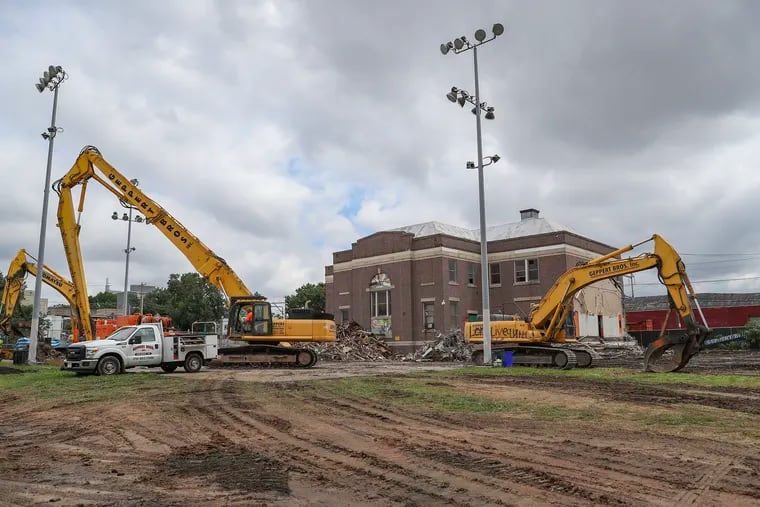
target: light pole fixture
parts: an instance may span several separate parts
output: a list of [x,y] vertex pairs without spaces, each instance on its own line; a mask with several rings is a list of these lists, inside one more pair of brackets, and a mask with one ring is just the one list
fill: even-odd
[[50,65],[35,86],[40,94],[47,88],[54,93],[51,123],[50,127],[40,135],[49,142],[44,191],[43,204],[37,262],[37,274],[35,281],[32,321],[29,339],[28,362],[31,364],[36,363],[41,292],[42,287],[46,230],[52,158],[55,134],[62,130],[55,126],[59,88],[62,82],[67,79],[68,75],[61,66],[54,66]]
[[[128,232],[126,249],[124,251],[126,255],[124,289],[124,296],[123,311],[125,316],[129,314],[128,296],[129,292],[128,280],[129,276],[129,264],[130,254],[137,249],[131,246],[131,227],[133,222],[138,223],[148,223],[147,219],[143,219],[139,214],[133,218],[132,213],[137,208],[122,201],[120,201],[121,205],[129,210],[127,214],[125,211],[120,218],[118,212],[114,211],[111,217],[114,220],[120,220],[128,222]],[[130,182],[135,186],[139,186],[139,181],[136,179],[131,179]]]
[[489,39],[484,29],[475,30],[474,37],[477,42],[473,43],[463,36],[440,45],[440,50],[443,55],[451,53],[458,54],[469,50],[473,50],[475,86],[475,97],[453,87],[447,97],[450,101],[458,103],[462,108],[467,101],[475,106],[472,110],[476,117],[476,122],[478,165],[479,199],[481,255],[481,273],[483,317],[483,356],[484,364],[491,364],[491,338],[489,300],[489,274],[487,254],[487,243],[484,194],[483,160],[482,151],[481,122],[481,111],[485,112],[486,119],[494,119],[494,109],[480,102],[477,51],[479,46],[493,40],[504,33],[504,26],[498,22],[492,26],[492,35]]
[[[493,154],[495,155],[483,157],[484,159],[488,159],[488,162],[483,164],[483,167],[485,167],[493,164],[499,161],[501,157],[497,154]],[[476,166],[475,162],[471,161],[467,161],[466,166],[467,169],[474,169],[477,167]]]

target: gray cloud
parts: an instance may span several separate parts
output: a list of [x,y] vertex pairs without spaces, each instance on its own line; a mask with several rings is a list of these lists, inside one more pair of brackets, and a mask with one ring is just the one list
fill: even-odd
[[[144,189],[235,268],[252,289],[280,296],[308,281],[320,281],[332,251],[346,248],[362,234],[432,219],[472,228],[478,225],[476,176],[463,165],[476,157],[474,117],[443,98],[452,84],[473,91],[472,54],[441,56],[439,43],[501,21],[508,32],[480,50],[481,97],[496,107],[497,119],[483,124],[484,152],[504,157],[486,172],[488,224],[516,221],[520,207],[539,207],[544,215],[613,246],[635,242],[657,232],[688,253],[760,252],[754,217],[760,213],[758,127],[758,67],[760,6],[753,2],[610,3],[599,0],[563,2],[478,2],[465,7],[458,2],[278,1],[196,1],[116,3],[92,2],[3,4],[0,8],[0,56],[7,71],[0,83],[0,211],[4,214],[0,259],[9,259],[21,246],[36,252],[46,151],[39,134],[49,121],[50,97],[32,89],[35,78],[48,63],[61,63],[72,75],[61,91],[59,122],[65,129],[56,140],[53,179],[64,174],[84,144],[94,144],[128,177],[138,177]],[[125,232],[109,219],[118,202],[104,190],[91,184],[83,217],[82,240],[89,284],[122,284]],[[171,273],[192,270],[188,262],[156,231],[141,231],[131,269],[135,280],[161,284]],[[748,278],[758,273],[753,259],[690,256],[695,279]],[[48,229],[49,263],[61,272],[65,263],[54,223],[54,199]],[[732,283],[696,285],[699,290],[757,290],[757,279]],[[53,24],[61,28],[48,34],[34,28]],[[351,220],[338,214],[351,206]]]

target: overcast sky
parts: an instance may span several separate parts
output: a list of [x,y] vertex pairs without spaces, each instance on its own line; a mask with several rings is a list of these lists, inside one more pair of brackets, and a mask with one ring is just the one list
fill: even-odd
[[[39,136],[50,123],[52,93],[39,94],[33,85],[50,64],[63,66],[70,75],[60,91],[52,180],[62,177],[85,145],[98,146],[104,157],[229,262],[250,288],[278,301],[304,283],[324,281],[324,266],[332,263],[332,253],[373,232],[432,220],[474,229],[479,227],[477,173],[464,167],[476,157],[475,116],[444,98],[451,85],[474,92],[473,53],[441,55],[439,44],[502,22],[507,32],[479,49],[481,97],[496,110],[496,120],[483,123],[484,155],[499,154],[503,159],[485,170],[488,225],[517,221],[521,208],[536,207],[542,216],[609,245],[622,246],[661,233],[682,255],[698,292],[760,291],[760,29],[760,3],[723,1],[614,2],[608,1],[306,1],[0,1],[0,213],[0,272],[20,247],[37,254],[48,144]],[[90,293],[123,288],[127,223],[110,219],[113,211],[123,212],[114,196],[95,183],[88,188],[80,237]],[[193,271],[191,264],[153,226],[133,225],[129,283],[164,286],[169,274]],[[56,219],[57,195],[50,192],[45,263],[68,276]],[[652,273],[636,275],[635,295],[664,294]],[[42,294],[56,304],[64,299],[46,286]]]

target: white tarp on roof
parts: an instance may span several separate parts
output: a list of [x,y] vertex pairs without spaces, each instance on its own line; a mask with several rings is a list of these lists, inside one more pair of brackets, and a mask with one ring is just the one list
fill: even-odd
[[[527,218],[517,222],[487,227],[487,240],[492,241],[522,237],[554,232],[565,231],[578,234],[574,229],[542,218]],[[480,241],[480,229],[468,229],[433,221],[398,228],[390,230],[412,233],[416,237],[421,237],[440,234],[476,241]]]

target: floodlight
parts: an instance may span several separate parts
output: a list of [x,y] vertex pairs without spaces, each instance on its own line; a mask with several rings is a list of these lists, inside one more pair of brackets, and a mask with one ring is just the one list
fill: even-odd
[[143,222],[143,218],[140,216],[136,216],[134,220],[134,221],[138,223],[142,223]]
[[495,25],[494,23],[492,30],[495,36],[499,36],[503,34],[504,32],[504,27],[501,23],[496,23]]
[[58,72],[55,66],[50,65],[48,68],[48,71],[51,76],[53,76]]
[[466,164],[466,168],[469,169],[475,169],[475,165],[474,162],[470,161],[469,160]]
[[49,82],[52,77],[49,71],[45,71],[43,74],[43,78],[46,84],[49,83]]
[[113,212],[112,216],[110,217],[114,220],[118,220],[119,219],[118,214],[117,212]]
[[122,220],[127,221],[129,221],[129,217],[127,213],[124,213],[122,217]]
[[464,105],[466,101],[466,96],[463,94],[459,96],[458,102],[461,107],[464,107]]
[[462,49],[464,45],[462,38],[458,38],[454,40],[454,47],[458,50]]
[[452,102],[457,102],[457,94],[454,92],[452,91],[448,93],[447,92],[446,97]]
[[500,156],[498,154],[494,154],[494,155],[490,157],[493,163],[495,163],[499,161],[500,160]]
[[451,43],[445,43],[440,45],[440,50],[443,55],[446,55],[449,51],[450,49],[449,44]]
[[479,29],[474,33],[475,38],[478,42],[482,42],[486,37],[486,33],[483,29]]
[[43,92],[45,88],[44,84],[40,83],[36,83],[35,85],[38,91],[41,93]]
[[487,110],[485,117],[486,119],[491,120],[495,118],[494,112],[494,108],[492,107],[488,107]]

